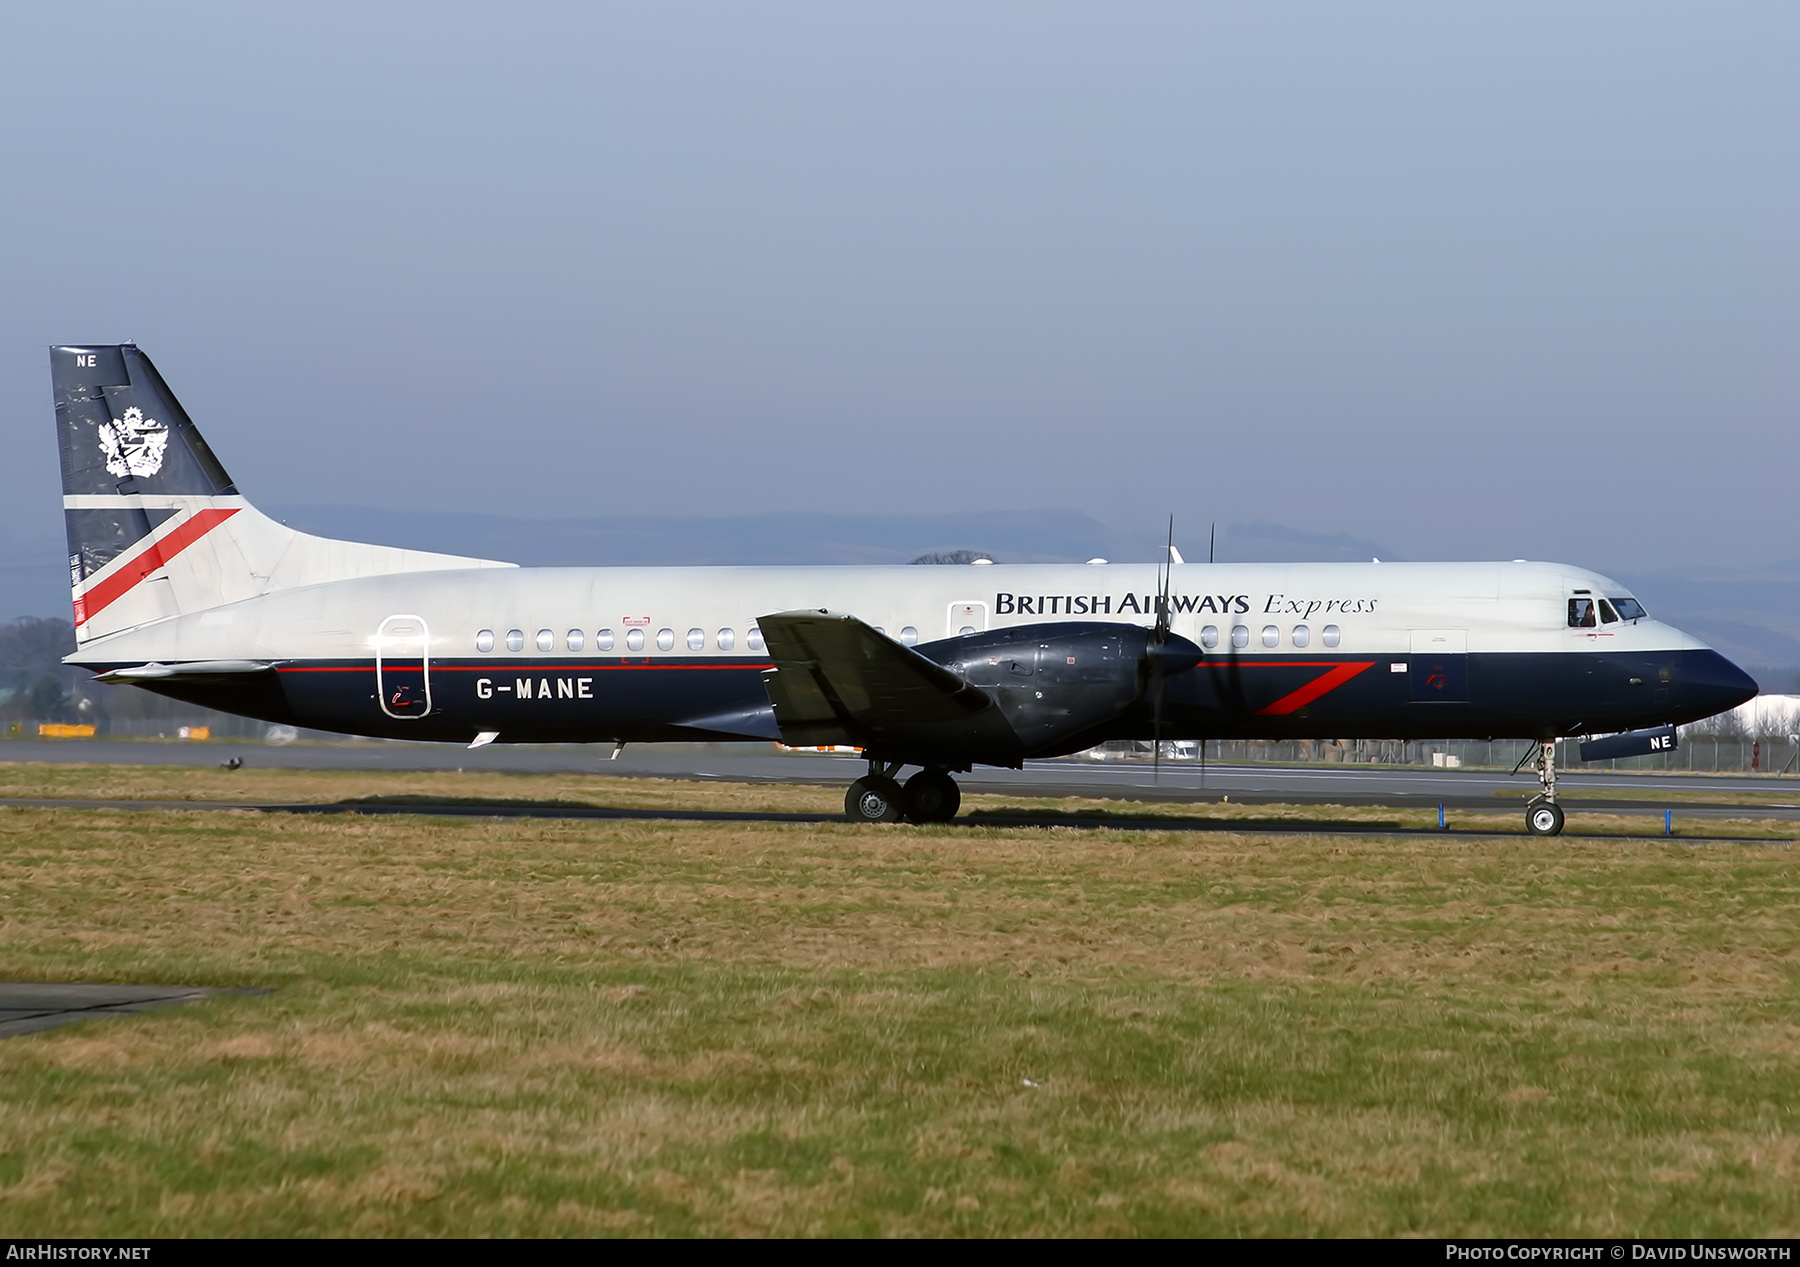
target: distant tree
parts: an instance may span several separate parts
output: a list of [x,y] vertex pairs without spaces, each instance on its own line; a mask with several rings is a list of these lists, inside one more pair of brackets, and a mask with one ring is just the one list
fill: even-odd
[[1681,727],[1682,734],[1724,739],[1742,739],[1749,735],[1750,728],[1744,717],[1735,710],[1730,710]]
[[62,664],[62,658],[76,649],[72,624],[65,620],[34,617],[22,617],[0,625],[0,686],[26,691],[47,674],[68,687],[79,672]]
[[1800,733],[1800,713],[1791,707],[1783,707],[1771,701],[1762,701],[1755,737],[1765,742],[1784,742],[1789,735]]
[[970,564],[981,560],[994,561],[992,555],[986,552],[964,549],[929,552],[911,560],[912,565]]
[[62,664],[62,657],[76,650],[72,625],[67,620],[22,617],[0,625],[0,709],[10,721],[63,721],[73,719],[82,685],[89,676],[86,671]]
[[58,722],[67,720],[71,703],[69,695],[61,682],[51,675],[45,674],[32,683],[25,695],[31,717],[41,721]]
[[62,657],[76,650],[72,624],[66,620],[25,617],[0,623],[0,723],[17,724],[36,722],[93,722],[105,733],[117,733],[116,726],[133,735],[171,734],[184,725],[210,725],[215,735],[261,734],[264,726],[129,686],[109,686],[93,683],[90,670],[62,664]]

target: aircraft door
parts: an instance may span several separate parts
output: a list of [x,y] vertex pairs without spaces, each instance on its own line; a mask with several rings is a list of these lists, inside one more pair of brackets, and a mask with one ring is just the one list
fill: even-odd
[[424,619],[416,615],[393,615],[380,622],[375,639],[377,694],[383,713],[397,719],[422,718],[431,711],[429,672],[429,631]]
[[960,634],[985,631],[988,626],[988,611],[987,604],[983,602],[959,602],[951,604],[948,614],[947,625],[947,636],[956,636]]
[[1411,702],[1463,703],[1468,701],[1467,629],[1437,629],[1433,630],[1412,630],[1410,634],[1409,681]]

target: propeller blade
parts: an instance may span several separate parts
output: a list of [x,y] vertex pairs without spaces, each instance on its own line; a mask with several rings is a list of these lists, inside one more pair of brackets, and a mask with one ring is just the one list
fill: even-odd
[[1242,667],[1235,644],[1228,660],[1228,687],[1230,708],[1233,713],[1240,716],[1246,715],[1250,712],[1242,676]]
[[1142,670],[1146,675],[1144,688],[1149,695],[1152,713],[1153,745],[1153,782],[1160,778],[1160,752],[1163,735],[1167,681],[1172,675],[1189,670],[1201,662],[1204,656],[1202,648],[1184,637],[1170,633],[1165,628],[1159,640],[1154,630],[1146,636]]
[[1239,649],[1232,644],[1222,659],[1216,656],[1206,662],[1207,672],[1221,713],[1226,717],[1245,717],[1251,712],[1245,690]]
[[1160,643],[1168,637],[1171,625],[1169,595],[1173,564],[1176,554],[1173,542],[1173,515],[1169,516],[1167,549],[1160,565],[1159,590],[1154,633],[1155,641]]
[[1153,750],[1153,783],[1159,782],[1160,774],[1160,751],[1162,739],[1163,707],[1167,675],[1158,667],[1153,669],[1152,676]]
[[1159,696],[1153,697],[1153,784],[1159,783],[1160,777],[1161,714]]

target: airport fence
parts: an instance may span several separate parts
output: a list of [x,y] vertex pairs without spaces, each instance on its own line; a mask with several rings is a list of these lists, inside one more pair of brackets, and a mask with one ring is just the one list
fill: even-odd
[[[1334,764],[1396,767],[1510,769],[1531,755],[1533,745],[1524,740],[1429,740],[1209,740],[1203,750],[1197,741],[1164,742],[1161,760],[1186,763],[1206,761],[1230,764]],[[1579,760],[1579,739],[1558,741],[1558,769],[1783,775],[1800,778],[1800,747],[1791,736],[1725,735],[1683,728],[1677,751],[1589,764]],[[1088,757],[1099,760],[1152,761],[1149,744],[1117,743],[1090,750]]]

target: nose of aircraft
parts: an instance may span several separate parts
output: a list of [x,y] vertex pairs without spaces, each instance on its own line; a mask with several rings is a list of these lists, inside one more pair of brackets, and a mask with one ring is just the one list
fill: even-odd
[[1695,657],[1684,676],[1679,694],[1683,711],[1692,712],[1697,719],[1730,710],[1756,696],[1759,688],[1753,678],[1716,651],[1706,650]]

